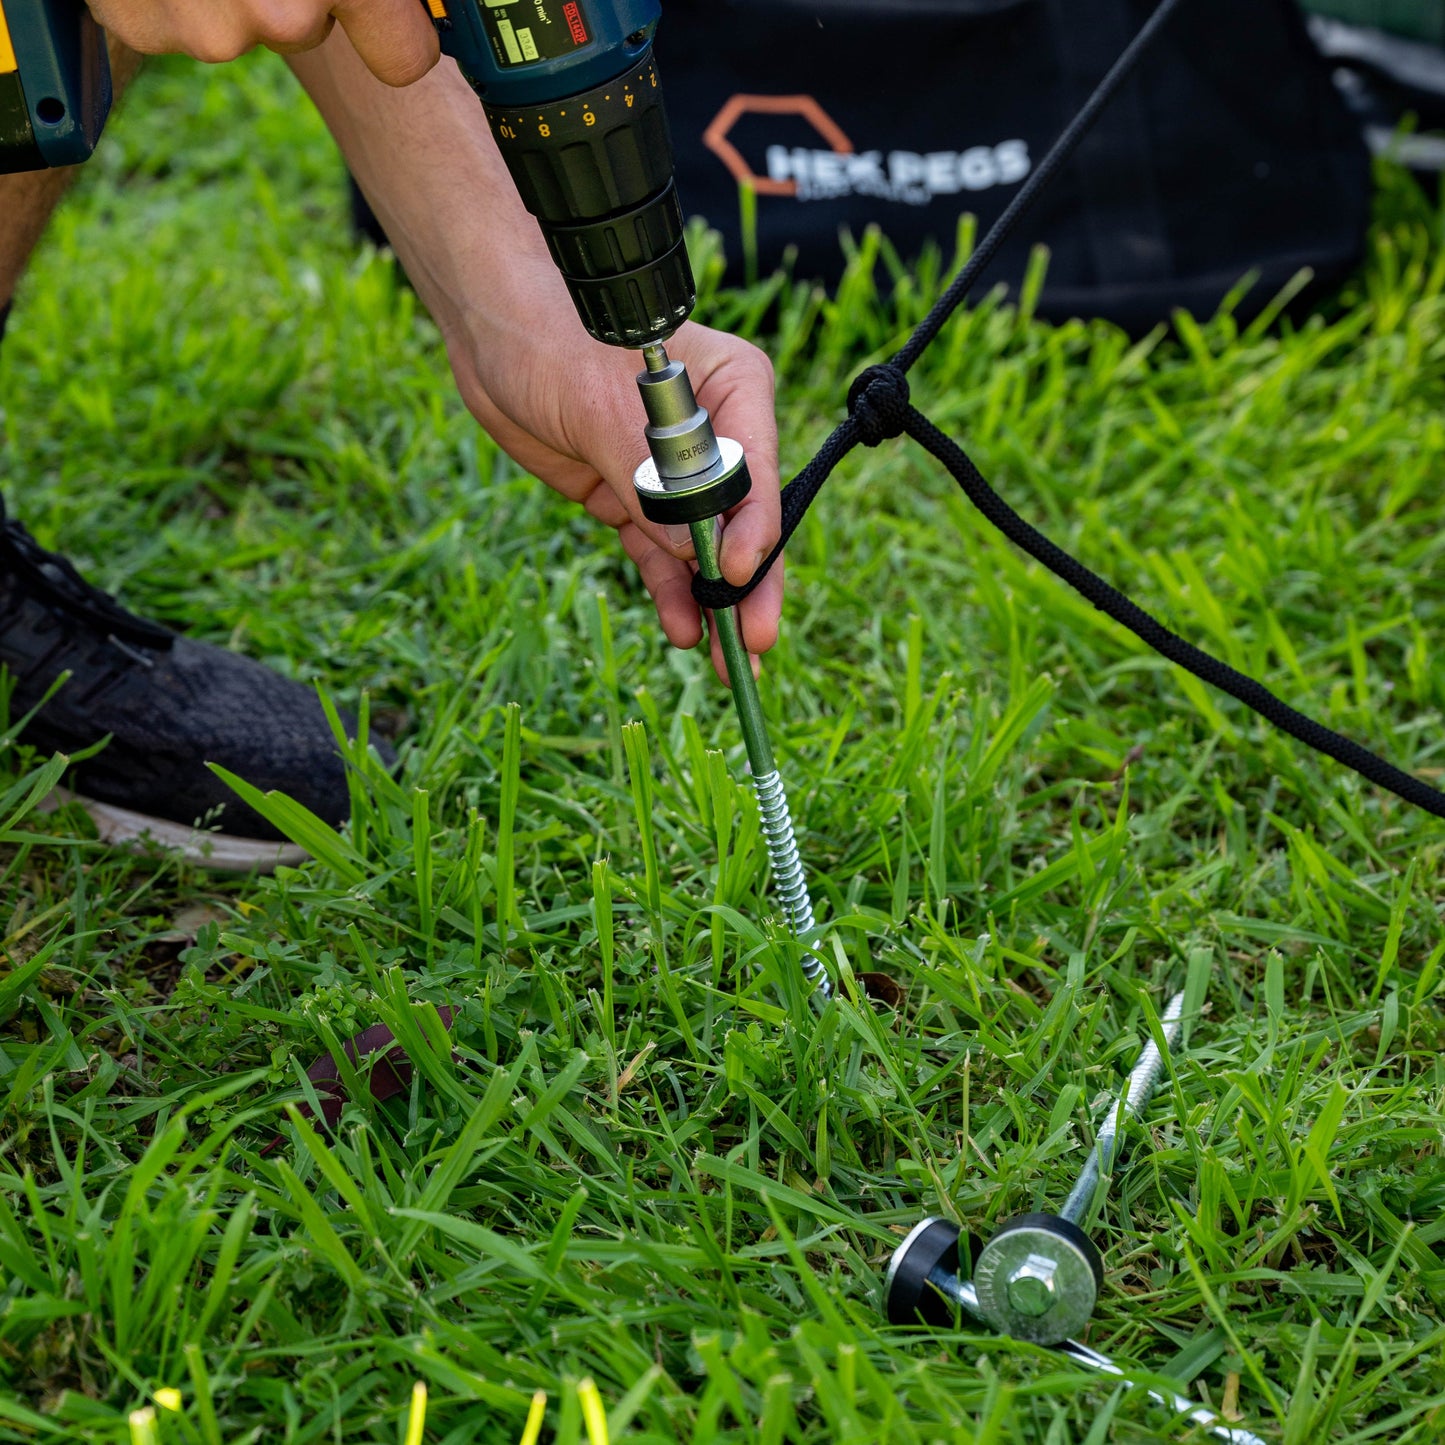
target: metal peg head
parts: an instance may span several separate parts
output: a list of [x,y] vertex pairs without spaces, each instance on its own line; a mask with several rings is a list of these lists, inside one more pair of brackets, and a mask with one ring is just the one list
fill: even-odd
[[1006,1291],[1009,1304],[1016,1312],[1031,1317],[1038,1317],[1047,1313],[1057,1301],[1058,1262],[1050,1257],[1030,1254],[1006,1279]]
[[993,1328],[1014,1338],[1047,1345],[1060,1343],[1084,1327],[1091,1317],[1103,1280],[1103,1265],[1098,1250],[1080,1229],[1057,1216],[1031,1213],[1006,1223],[981,1251],[973,1277],[981,1313]]
[[649,458],[635,470],[634,484],[643,513],[651,520],[666,525],[684,525],[718,516],[740,503],[750,492],[751,478],[741,445],[731,437],[716,438],[716,462],[708,468],[686,478],[665,478],[660,473],[655,459]]

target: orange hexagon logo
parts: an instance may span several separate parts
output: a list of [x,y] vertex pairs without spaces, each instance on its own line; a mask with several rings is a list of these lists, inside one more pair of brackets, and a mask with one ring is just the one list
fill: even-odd
[[738,94],[730,98],[704,132],[703,141],[722,161],[739,184],[749,186],[759,195],[796,196],[798,188],[796,179],[778,179],[757,175],[728,137],[739,119],[746,114],[796,115],[811,125],[836,154],[854,154],[854,147],[848,137],[812,96],[803,95],[777,96]]

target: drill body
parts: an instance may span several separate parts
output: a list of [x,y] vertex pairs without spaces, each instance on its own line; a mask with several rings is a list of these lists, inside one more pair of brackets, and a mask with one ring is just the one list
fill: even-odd
[[81,0],[0,0],[0,174],[76,164],[88,159],[97,144],[111,105],[111,80],[104,36]]
[[587,331],[608,344],[638,349],[664,341],[690,314],[696,296],[683,239],[683,219],[675,188],[673,154],[651,42],[661,9],[653,0],[427,0],[443,46],[481,99],[491,130],[525,205],[537,220]]

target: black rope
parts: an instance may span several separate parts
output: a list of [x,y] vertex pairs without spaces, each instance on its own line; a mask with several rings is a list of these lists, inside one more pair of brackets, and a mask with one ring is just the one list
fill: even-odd
[[1183,639],[1028,523],[995,492],[962,449],[917,410],[909,406],[903,429],[947,468],[970,501],[1009,540],[1060,577],[1097,608],[1129,630],[1159,654],[1249,707],[1281,731],[1360,774],[1367,780],[1438,817],[1445,818],[1445,795],[1341,734],[1285,703],[1257,680],[1237,670]]
[[1068,159],[1183,0],[1163,0],[906,343],[888,363],[867,368],[851,384],[847,400],[848,414],[782,493],[782,528],[779,542],[748,583],[741,586],[695,576],[692,591],[700,605],[714,609],[735,606],[753,591],[775,564],[806,511],[838,464],[860,443],[871,447],[906,433],[944,465],[976,508],[1008,539],[1164,657],[1244,704],[1283,732],[1432,815],[1445,818],[1445,794],[1285,703],[1260,683],[1183,639],[1032,526],[995,492],[964,451],[911,404],[907,372],[971,290],[1030,205]]

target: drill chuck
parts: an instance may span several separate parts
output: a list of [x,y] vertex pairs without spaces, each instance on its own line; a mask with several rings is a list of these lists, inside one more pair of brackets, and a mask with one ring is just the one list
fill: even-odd
[[672,147],[656,68],[649,47],[625,72],[582,93],[537,105],[485,103],[487,117],[525,206],[537,219],[587,331],[604,343],[636,349],[667,339],[690,314],[697,294],[684,242],[682,215],[674,184]]

